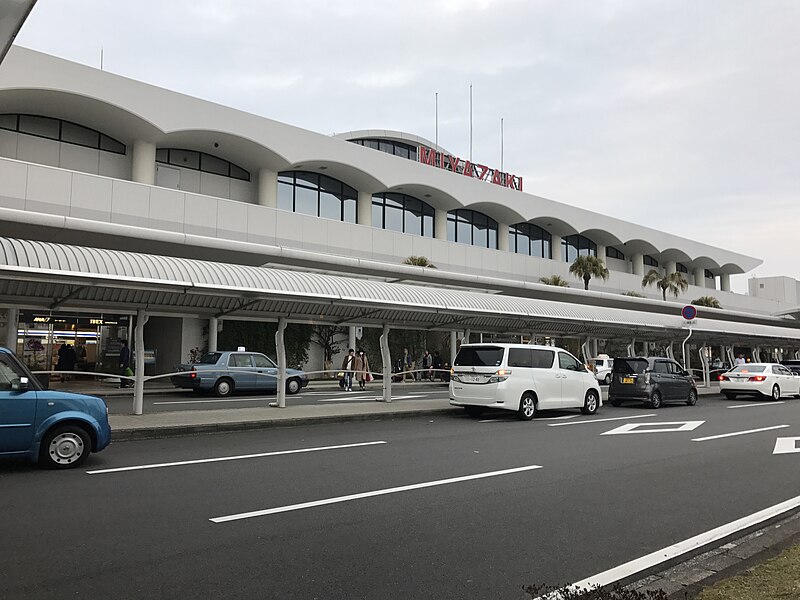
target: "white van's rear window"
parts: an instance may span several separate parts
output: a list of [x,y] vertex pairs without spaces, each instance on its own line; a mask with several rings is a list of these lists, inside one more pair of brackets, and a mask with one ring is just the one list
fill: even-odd
[[475,346],[473,347],[465,347],[460,349],[454,363],[455,367],[480,367],[478,366],[492,367],[501,366],[504,354],[504,348],[492,346]]

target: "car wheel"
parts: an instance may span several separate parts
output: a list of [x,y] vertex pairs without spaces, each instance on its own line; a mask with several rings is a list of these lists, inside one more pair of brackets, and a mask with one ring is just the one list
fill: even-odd
[[781,394],[779,386],[777,384],[773,386],[771,395],[772,399],[776,401],[780,400],[781,396]]
[[614,398],[609,398],[609,402],[612,406],[617,407],[621,406],[622,405],[622,401],[618,399]]
[[58,427],[51,429],[42,440],[39,463],[41,467],[57,469],[77,467],[87,458],[91,450],[91,440],[89,434],[81,427],[74,425]]
[[286,386],[286,392],[291,395],[297,394],[300,390],[302,386],[300,382],[297,378],[292,378],[287,381]]
[[651,408],[656,409],[660,408],[662,404],[662,397],[660,392],[656,390],[652,392],[649,403]]
[[736,394],[735,394],[731,392],[723,392],[723,395],[729,400],[733,400],[736,398]]
[[599,405],[598,393],[594,390],[587,391],[584,405],[581,409],[582,414],[587,415],[592,415],[596,413],[598,409]]
[[232,395],[235,387],[233,381],[227,378],[220,378],[215,384],[214,388],[214,392],[216,396],[221,397],[226,397]]
[[611,383],[611,376],[610,374],[606,374],[605,379],[604,377],[603,383],[606,385],[610,385]]
[[696,390],[692,388],[690,390],[688,398],[686,402],[687,405],[692,406],[696,405],[698,400],[698,394]]
[[483,408],[478,406],[465,406],[465,410],[468,416],[476,418],[480,417],[483,412]]
[[535,397],[530,393],[526,393],[521,398],[518,411],[518,418],[521,420],[532,420],[536,413],[536,404]]

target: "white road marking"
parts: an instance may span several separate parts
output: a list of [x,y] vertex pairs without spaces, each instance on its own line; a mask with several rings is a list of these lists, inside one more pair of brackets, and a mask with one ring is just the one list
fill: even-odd
[[651,417],[656,416],[655,414],[647,414],[643,415],[635,415],[622,417],[618,417],[598,419],[577,421],[564,423],[560,423],[548,424],[549,427],[565,426],[570,425],[595,423],[613,421],[632,419]]
[[786,402],[782,401],[777,401],[775,402],[756,403],[737,405],[728,406],[725,408],[731,409],[744,408],[748,407],[769,406],[773,406],[783,404]]
[[229,461],[275,456],[331,450],[353,448],[376,445],[386,444],[386,441],[372,441],[368,442],[318,447],[317,447],[243,455],[181,461],[166,463],[158,463],[125,467],[96,470],[87,471],[87,474],[102,474],[151,469]]
[[544,467],[537,465],[527,466],[446,479],[401,486],[342,496],[285,506],[212,518],[209,520],[215,523],[221,523],[299,510],[338,503],[408,491],[445,485],[462,482],[540,469]]
[[735,432],[712,436],[709,436],[701,438],[692,439],[692,441],[699,442],[731,437],[767,431],[790,427],[790,425],[786,424],[784,425],[780,425],[755,429]]
[[[703,533],[623,564],[575,583],[568,587],[573,590],[581,590],[590,588],[594,586],[604,586],[626,578],[689,552],[707,545],[743,530],[766,521],[800,506],[800,495],[788,500]],[[544,596],[535,600],[543,600],[548,596]]]
[[225,399],[214,399],[183,401],[173,401],[153,402],[153,405],[169,405],[184,404],[207,403],[224,403],[247,402],[271,400],[273,398],[255,398],[249,397],[251,398]]
[[798,441],[800,441],[800,437],[793,437],[791,438],[777,438],[773,453],[773,454],[777,454],[800,453],[800,447],[798,447]]
[[574,414],[576,415],[569,415],[554,417],[546,417],[536,418],[537,421],[552,420],[564,420],[576,418],[580,416],[582,416],[578,414]]
[[[626,424],[609,431],[603,433],[600,435],[617,435],[647,433],[657,433],[691,431],[705,423],[705,421],[685,421],[681,422],[641,423]],[[670,427],[661,427],[659,426],[672,426]]]
[[[335,398],[319,399],[315,401],[319,402],[336,402],[359,401],[372,401],[383,400],[382,396],[375,396],[373,397],[365,398],[361,397],[355,398],[349,398],[345,397]],[[399,400],[421,398],[426,397],[426,395],[421,395],[395,396],[392,396],[392,400]]]

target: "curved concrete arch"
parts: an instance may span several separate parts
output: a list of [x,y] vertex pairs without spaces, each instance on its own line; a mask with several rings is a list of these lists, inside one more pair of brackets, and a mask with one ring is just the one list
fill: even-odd
[[719,274],[742,274],[745,272],[740,266],[733,263],[727,263],[718,268]]
[[552,235],[555,235],[563,237],[569,235],[578,234],[579,232],[573,225],[564,220],[554,216],[537,216],[527,221],[540,227]]
[[421,145],[426,146],[447,154],[451,154],[448,150],[421,136],[411,133],[394,130],[370,129],[364,129],[335,134],[333,137],[348,141],[367,138],[374,139],[382,139],[400,142],[413,145]]
[[464,207],[455,197],[441,189],[436,187],[417,183],[400,183],[385,189],[378,190],[373,193],[390,192],[402,193],[416,198],[428,204],[435,209],[448,211],[463,208]]
[[626,255],[633,254],[654,255],[659,253],[659,249],[650,242],[646,240],[638,239],[630,239],[623,243],[624,252]]
[[685,252],[676,248],[668,248],[659,252],[656,257],[660,261],[669,261],[680,262],[685,265],[687,262],[691,261],[691,257]]
[[[700,268],[707,269],[712,271],[716,271],[720,269],[719,263],[713,259],[707,256],[701,256],[695,258],[691,260],[691,266],[695,268]],[[685,266],[690,267],[690,264]]]
[[594,229],[588,229],[580,232],[580,234],[597,244],[605,246],[622,246],[623,244],[622,240],[612,233],[604,229],[592,228]]
[[526,221],[521,214],[509,207],[489,202],[478,202],[463,207],[475,211],[482,213],[498,222],[507,225],[512,225]]
[[364,170],[349,164],[328,159],[316,159],[312,158],[296,162],[280,169],[280,171],[307,171],[329,176],[353,187],[356,191],[373,193],[384,190],[386,186],[384,182]]

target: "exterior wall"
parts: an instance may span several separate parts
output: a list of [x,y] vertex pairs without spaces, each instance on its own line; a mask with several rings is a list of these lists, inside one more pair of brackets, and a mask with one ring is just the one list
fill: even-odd
[[776,277],[750,278],[748,281],[749,294],[752,296],[780,302],[790,307],[798,306],[800,295],[800,282],[790,277],[778,276]]
[[145,326],[144,337],[146,349],[157,349],[156,364],[153,373],[168,373],[173,372],[175,365],[184,362],[182,352],[182,318],[151,316]]
[[[221,198],[230,199],[252,204],[257,202],[257,186],[252,177],[250,182],[177,166],[156,164],[156,185],[169,188]],[[173,184],[173,177],[176,172],[178,177],[177,184]]]
[[181,355],[179,361],[174,364],[188,362],[190,353],[193,348],[199,348],[201,352],[207,349],[208,340],[207,336],[204,332],[208,326],[208,320],[197,318],[181,318]]

